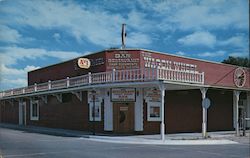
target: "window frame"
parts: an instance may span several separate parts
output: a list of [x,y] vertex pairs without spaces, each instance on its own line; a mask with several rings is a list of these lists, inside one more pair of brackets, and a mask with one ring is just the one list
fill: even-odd
[[93,122],[93,121],[97,122],[96,121],[100,122],[98,121],[102,121],[102,106],[101,102],[95,102],[95,108],[99,108],[99,113],[98,117],[95,117],[95,120],[93,116],[92,117],[93,106],[94,108],[93,103],[94,102],[90,102],[89,105],[89,121]]
[[[39,119],[39,109],[40,105],[39,107],[39,101],[37,100],[31,100],[30,105],[30,120],[34,121],[38,121]],[[36,109],[37,115],[37,116],[32,115],[34,114],[33,111],[33,105],[37,104],[35,105],[37,105],[37,111]]]
[[[147,105],[147,121],[161,121],[161,116],[162,118],[161,113],[162,109],[161,106],[161,102],[148,102]],[[150,115],[150,111],[151,107],[158,107],[159,109],[159,117],[151,117]]]

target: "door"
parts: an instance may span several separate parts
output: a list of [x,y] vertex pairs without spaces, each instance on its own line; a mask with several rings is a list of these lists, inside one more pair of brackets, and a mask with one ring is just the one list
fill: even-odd
[[114,115],[114,132],[117,133],[122,133],[126,134],[133,133],[134,129],[134,103],[113,103]]
[[19,105],[19,125],[26,125],[26,102],[20,102]]

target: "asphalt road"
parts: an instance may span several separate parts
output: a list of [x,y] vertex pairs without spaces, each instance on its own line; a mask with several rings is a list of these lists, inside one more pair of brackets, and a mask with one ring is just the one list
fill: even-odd
[[31,133],[23,131],[3,128],[0,128],[0,155],[4,158],[32,158],[30,157],[39,158],[79,158],[77,157],[84,158],[202,158],[250,158],[250,153],[249,144],[243,143],[238,144],[234,145],[210,145],[188,146],[176,146],[154,145],[142,145],[120,144],[106,143],[96,142],[76,137],[69,137],[55,136],[43,134],[35,133]]

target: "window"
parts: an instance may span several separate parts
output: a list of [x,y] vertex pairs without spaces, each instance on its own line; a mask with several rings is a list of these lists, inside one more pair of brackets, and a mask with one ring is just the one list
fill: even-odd
[[37,100],[33,101],[31,101],[30,108],[30,120],[39,120],[39,101]]
[[149,121],[161,121],[161,103],[159,102],[148,102],[147,112],[148,120]]
[[101,121],[101,103],[99,102],[95,102],[95,106],[94,107],[93,102],[90,102],[89,105],[89,120],[92,121]]

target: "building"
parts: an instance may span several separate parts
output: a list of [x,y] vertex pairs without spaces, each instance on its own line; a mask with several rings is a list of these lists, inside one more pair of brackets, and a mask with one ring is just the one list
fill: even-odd
[[[244,114],[250,119],[250,91],[249,68],[240,67],[231,65],[194,59],[147,50],[141,49],[132,49],[124,48],[122,49],[111,49],[105,50],[67,61],[32,71],[28,73],[28,87],[24,87],[1,92],[0,118],[0,122],[11,123],[22,125],[30,125],[69,129],[110,133],[137,134],[146,134],[161,133],[164,140],[164,133],[193,132],[202,132],[204,137],[207,131],[235,130],[238,135],[241,123],[240,118]],[[249,121],[246,127],[250,127]]]

